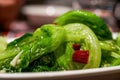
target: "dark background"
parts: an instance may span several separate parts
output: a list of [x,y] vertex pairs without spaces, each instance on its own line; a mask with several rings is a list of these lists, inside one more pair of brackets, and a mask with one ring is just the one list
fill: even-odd
[[[28,16],[22,13],[22,9],[26,6],[31,5],[57,5],[71,7],[69,8],[80,10],[88,10],[96,14],[102,18],[103,18],[103,19],[106,23],[112,32],[118,32],[120,31],[120,27],[119,22],[120,24],[120,19],[116,17],[114,13],[115,11],[116,4],[120,3],[120,0],[20,0],[24,3],[22,5],[18,10],[18,14],[14,20],[12,20],[10,24],[9,23],[9,27],[8,24],[6,29],[6,27],[0,20],[0,34],[5,32],[5,35],[7,31],[7,35],[10,34],[10,37],[12,32],[12,36],[13,38],[13,34],[23,33],[28,32],[32,32],[41,25],[44,25],[40,23],[39,25],[31,25],[30,21],[29,23],[29,18],[27,17]],[[45,22],[43,23],[47,23],[49,22]]]

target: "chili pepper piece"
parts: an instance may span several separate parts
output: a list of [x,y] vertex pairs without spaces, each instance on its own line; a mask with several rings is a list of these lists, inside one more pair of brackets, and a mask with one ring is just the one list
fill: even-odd
[[73,55],[72,58],[73,61],[76,62],[87,64],[89,56],[89,51],[87,50],[76,50]]
[[75,50],[79,50],[80,49],[80,45],[78,44],[73,44],[73,49]]

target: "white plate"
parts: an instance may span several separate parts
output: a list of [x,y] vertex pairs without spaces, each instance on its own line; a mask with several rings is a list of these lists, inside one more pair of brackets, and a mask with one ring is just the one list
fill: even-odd
[[23,13],[28,15],[32,15],[45,16],[56,16],[57,17],[62,14],[66,12],[71,10],[72,8],[67,6],[63,6],[53,5],[26,5],[28,6],[24,6],[22,10]]
[[91,80],[89,79],[94,80],[107,80],[105,79],[109,80],[107,79],[112,80],[118,80],[116,79],[120,80],[120,75],[119,77],[120,71],[120,66],[117,66],[113,67],[100,68],[92,69],[80,70],[66,71],[50,72],[46,72],[30,73],[1,73],[0,76],[0,80],[4,80],[2,79],[9,80],[14,80],[12,79],[17,80],[74,80],[72,79],[77,80],[81,80],[79,79],[86,80]]
[[[80,70],[64,71],[46,72],[42,72],[32,73],[0,73],[0,80],[120,80],[120,66],[115,66],[113,67],[98,68],[90,69]],[[114,38],[116,37],[117,33],[112,35],[114,36]],[[9,42],[15,39],[8,39]]]
[[72,11],[72,8],[67,6],[63,6],[53,5],[26,5],[28,6],[24,6],[22,10],[22,13],[27,16],[28,21],[32,26],[36,26],[34,25],[39,26],[43,24],[44,24],[48,23],[46,24],[51,23],[55,20],[53,19],[55,19],[59,16],[66,12],[70,11],[71,9]]

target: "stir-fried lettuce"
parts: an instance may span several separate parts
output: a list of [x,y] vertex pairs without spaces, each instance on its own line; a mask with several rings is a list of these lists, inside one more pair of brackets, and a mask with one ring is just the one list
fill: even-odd
[[120,34],[118,34],[117,38],[113,39],[111,34],[112,34],[103,20],[99,17],[92,13],[91,12],[74,10],[75,11],[71,11],[64,14],[59,17],[53,22],[55,24],[50,24],[42,25],[31,34],[26,34],[19,38],[9,43],[8,43],[6,47],[0,49],[0,72],[35,72],[48,71],[69,70],[73,70],[84,69],[93,68],[106,67],[120,65]]
[[93,31],[97,36],[99,40],[104,40],[109,39],[107,40],[112,39],[112,35],[110,31],[105,23],[101,18],[96,15],[92,13],[87,11],[73,10],[74,11],[70,11],[60,16],[56,19],[55,19],[54,23],[59,25],[63,26],[67,24],[74,23],[81,23],[86,25],[92,29]]
[[[40,57],[44,54],[45,54],[49,53],[53,51],[63,42],[64,38],[64,32],[65,32],[63,28],[55,26],[56,25],[49,24],[51,25],[47,24],[49,25],[45,25],[40,28],[39,28],[34,32],[32,36],[29,37],[25,35],[22,37],[10,43],[9,43],[7,48],[4,52],[0,54],[0,58],[1,64],[0,64],[1,69],[4,68],[2,69],[7,69],[6,66],[9,67],[9,66],[15,69],[16,70],[21,71],[29,66],[29,64]],[[4,61],[7,60],[6,62],[8,63],[5,63]],[[9,63],[8,61],[9,58]]]
[[[92,33],[94,32],[90,30],[89,27],[86,26],[82,24],[76,23],[72,23],[74,24],[69,24],[65,26],[64,27],[66,31],[66,41],[67,45],[66,50],[64,53],[61,53],[60,51],[55,55],[60,54],[64,54],[60,56],[62,57],[57,58],[59,59],[57,60],[60,65],[61,66],[68,70],[74,69],[89,68],[94,68],[99,67],[101,59],[101,49],[99,45],[98,40],[94,33]],[[73,50],[72,45],[75,43],[81,44],[80,45],[82,48],[82,50],[88,50],[90,54],[89,53],[89,58],[88,63],[84,65],[85,64],[77,63],[72,61]]]

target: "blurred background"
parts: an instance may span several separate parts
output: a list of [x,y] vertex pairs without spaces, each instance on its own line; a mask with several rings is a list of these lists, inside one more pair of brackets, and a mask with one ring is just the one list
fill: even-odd
[[109,28],[112,32],[119,32],[120,30],[120,13],[119,15],[120,7],[120,0],[0,0],[0,35],[4,35],[8,37],[15,37],[20,36],[27,32],[32,32],[37,28],[44,24],[51,23],[52,23],[54,19],[58,17],[60,15],[70,10],[87,10],[92,12],[96,14],[101,17],[105,21]]

